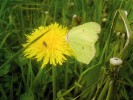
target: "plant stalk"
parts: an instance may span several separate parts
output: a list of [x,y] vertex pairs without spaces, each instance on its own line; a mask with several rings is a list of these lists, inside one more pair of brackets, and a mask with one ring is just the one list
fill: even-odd
[[108,80],[107,80],[99,96],[97,100],[103,100],[104,96],[105,96],[109,86],[109,84]]
[[109,90],[107,95],[106,100],[113,100],[113,87],[114,83],[113,85],[114,82],[112,80],[109,84]]
[[53,91],[53,100],[56,100],[56,67],[54,66],[52,66],[52,79]]

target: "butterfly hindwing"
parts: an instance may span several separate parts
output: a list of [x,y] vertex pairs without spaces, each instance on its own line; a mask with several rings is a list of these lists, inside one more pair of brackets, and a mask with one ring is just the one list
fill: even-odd
[[[93,58],[95,54],[96,50],[95,52],[95,48],[94,45],[80,44],[81,43],[72,42],[70,45],[70,47],[74,53],[75,58],[80,62],[87,64],[89,64],[89,63]],[[77,45],[79,46],[76,46]]]

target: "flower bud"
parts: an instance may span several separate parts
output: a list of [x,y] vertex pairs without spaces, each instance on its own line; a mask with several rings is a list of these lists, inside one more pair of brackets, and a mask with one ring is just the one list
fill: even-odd
[[120,58],[112,57],[114,58],[110,58],[110,64],[116,66],[118,66],[122,64],[122,60]]

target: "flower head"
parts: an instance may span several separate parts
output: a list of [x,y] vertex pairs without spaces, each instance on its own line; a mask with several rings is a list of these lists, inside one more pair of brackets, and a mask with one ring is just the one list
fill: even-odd
[[66,59],[65,55],[67,56],[71,56],[71,51],[68,45],[66,40],[66,36],[68,31],[67,28],[65,28],[57,23],[53,23],[55,24],[52,24],[47,27],[40,26],[39,28],[33,31],[34,32],[29,35],[26,35],[27,39],[27,43],[23,44],[24,47],[28,45],[30,43],[35,39],[47,31],[49,31],[40,38],[32,44],[26,49],[25,49],[24,53],[27,58],[36,58],[38,62],[39,61],[43,60],[42,67],[47,64],[50,63],[52,65],[56,66],[58,64],[62,65],[62,64]]
[[110,58],[110,64],[114,65],[115,66],[121,65],[122,64],[122,60],[119,58],[113,57],[115,58]]

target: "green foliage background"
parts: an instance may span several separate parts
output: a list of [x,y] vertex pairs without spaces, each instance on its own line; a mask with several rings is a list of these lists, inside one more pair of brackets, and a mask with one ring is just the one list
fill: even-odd
[[[117,10],[126,10],[128,13],[127,19],[130,24],[131,29],[133,29],[133,0],[0,0],[0,63],[0,100],[53,100],[52,78],[52,74],[51,65],[48,65],[44,68],[40,70],[41,62],[38,63],[36,60],[31,59],[27,59],[24,57],[22,52],[23,50],[22,44],[26,42],[25,34],[31,33],[33,29],[37,28],[41,25],[45,26],[51,23],[57,22],[71,29],[71,27],[91,21],[94,21],[100,24],[102,28],[102,30],[99,36],[99,39],[96,45],[97,52],[95,57],[89,65],[85,65],[78,62],[73,58],[69,58],[62,66],[58,66],[55,73],[56,87],[56,99],[63,100],[106,100],[133,100],[133,95],[132,97],[133,91],[132,89],[133,85],[133,60],[132,37],[128,46],[125,51],[120,54],[124,46],[126,41],[126,32],[125,27],[122,20],[119,15],[115,16]],[[123,63],[118,70],[112,71],[109,61],[110,57],[118,57],[122,59]],[[120,32],[120,34],[116,35],[117,32]],[[121,34],[125,34],[123,38]]]

